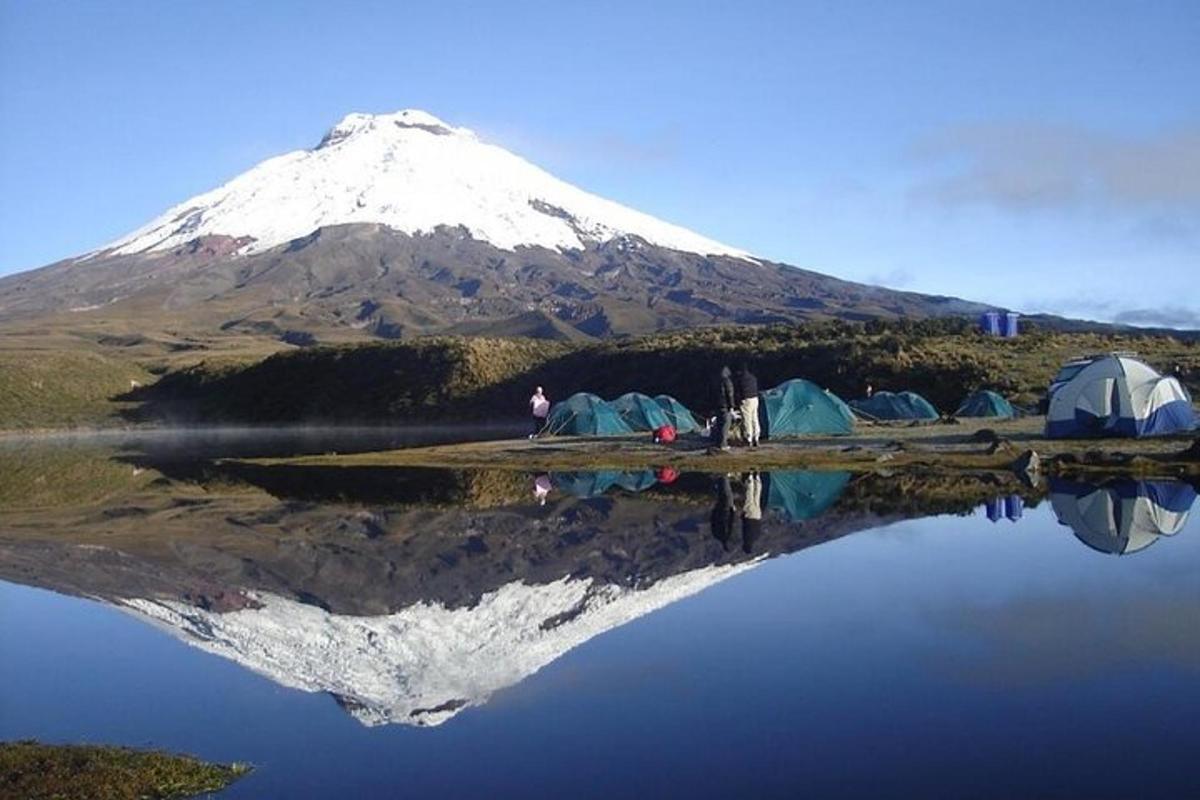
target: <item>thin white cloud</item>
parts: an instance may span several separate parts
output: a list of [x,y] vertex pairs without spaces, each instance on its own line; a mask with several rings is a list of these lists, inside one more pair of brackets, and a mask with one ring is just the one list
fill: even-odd
[[1129,305],[1109,299],[1078,297],[1030,299],[1017,305],[1028,313],[1047,313],[1066,317],[1099,321],[1140,327],[1169,328],[1180,330],[1200,330],[1200,308],[1175,304],[1153,307],[1142,305]]
[[1200,214],[1200,124],[1141,136],[1118,135],[1074,126],[1011,122],[956,126],[926,137],[913,145],[913,156],[930,174],[912,188],[914,199],[950,207],[987,205],[1007,212],[1025,213],[1041,211],[1085,210],[1137,214],[1176,234],[1182,231],[1195,232],[1195,220]]

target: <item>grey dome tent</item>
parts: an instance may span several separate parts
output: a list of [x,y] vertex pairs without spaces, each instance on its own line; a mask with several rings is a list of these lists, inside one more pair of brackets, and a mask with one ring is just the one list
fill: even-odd
[[793,379],[760,393],[759,416],[765,438],[775,438],[808,434],[847,434],[853,431],[854,417],[849,407],[837,396],[809,381],[801,379]]
[[1015,411],[1010,403],[1002,396],[992,390],[980,390],[971,394],[966,398],[955,412],[954,417],[985,417],[1010,419],[1016,416]]
[[552,435],[588,435],[597,436],[630,434],[634,432],[610,404],[594,394],[586,393],[578,393],[552,406],[543,431]]
[[1107,436],[1136,437],[1185,433],[1195,429],[1196,420],[1190,395],[1176,378],[1163,376],[1142,361],[1124,354],[1110,354],[1083,359],[1065,364],[1049,387],[1047,416],[1044,432],[1048,438]]
[[933,421],[939,418],[938,412],[927,400],[917,393],[909,391],[897,393],[882,391],[876,393],[869,398],[853,400],[849,404],[857,414],[869,420],[890,421],[910,420]]
[[634,431],[652,431],[671,423],[666,413],[655,399],[638,392],[628,392],[611,402],[612,406],[630,428]]
[[678,400],[672,396],[663,394],[654,398],[678,433],[689,433],[698,431],[702,428],[698,423],[694,414]]

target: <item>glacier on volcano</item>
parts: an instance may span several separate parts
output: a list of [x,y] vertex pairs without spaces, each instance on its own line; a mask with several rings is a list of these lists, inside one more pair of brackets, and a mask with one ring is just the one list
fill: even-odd
[[390,114],[350,114],[330,130],[314,149],[290,152],[263,162],[219,187],[180,203],[137,230],[95,252],[122,255],[169,250],[206,235],[250,240],[238,251],[243,254],[261,252],[302,237],[326,226],[356,223],[377,223],[408,234],[429,233],[440,227],[462,227],[474,238],[508,251],[524,246],[568,251],[630,235],[669,249],[701,254],[746,257],[744,252],[574,187],[500,147],[484,142],[469,129],[454,127],[426,112],[409,109]]

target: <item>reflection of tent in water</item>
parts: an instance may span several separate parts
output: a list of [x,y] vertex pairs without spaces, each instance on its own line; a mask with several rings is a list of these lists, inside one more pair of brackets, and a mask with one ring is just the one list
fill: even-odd
[[545,431],[553,435],[619,435],[633,433],[632,429],[624,421],[613,406],[594,394],[580,392],[553,406],[546,422]]
[[927,400],[917,393],[909,391],[897,393],[882,391],[876,393],[869,398],[853,400],[849,404],[857,414],[868,419],[888,421],[903,420],[937,420],[939,416],[937,411]]
[[1098,486],[1051,478],[1050,485],[1052,506],[1060,523],[1069,526],[1081,541],[1100,552],[1119,554],[1133,553],[1152,545],[1161,535],[1173,535],[1184,527],[1196,494],[1190,485],[1178,481],[1121,479]]
[[993,391],[987,390],[980,390],[973,393],[966,398],[955,412],[955,417],[975,417],[1012,418],[1016,415],[1012,406],[1004,397]]
[[607,470],[552,473],[551,479],[555,487],[566,494],[581,498],[599,497],[615,486],[633,492],[640,492],[656,484],[657,478],[652,470],[646,469],[639,471],[625,471]]
[[634,431],[653,431],[672,422],[657,401],[647,395],[637,392],[628,392],[611,402],[612,406],[630,428]]
[[771,471],[767,476],[766,507],[781,511],[793,521],[802,521],[814,518],[822,514],[835,503],[849,482],[850,474],[845,472],[792,471]]
[[670,424],[674,426],[677,432],[684,433],[699,431],[700,427],[693,413],[679,401],[672,396],[663,394],[654,398],[667,417]]
[[763,432],[767,439],[806,434],[847,434],[853,432],[854,418],[850,409],[839,397],[809,381],[801,379],[792,379],[761,393],[759,411]]

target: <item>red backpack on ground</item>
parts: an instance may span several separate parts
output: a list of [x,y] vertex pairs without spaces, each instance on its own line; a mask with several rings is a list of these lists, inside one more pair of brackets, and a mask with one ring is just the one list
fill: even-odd
[[667,443],[674,442],[677,437],[676,429],[670,425],[663,425],[654,430],[654,441],[657,443]]

